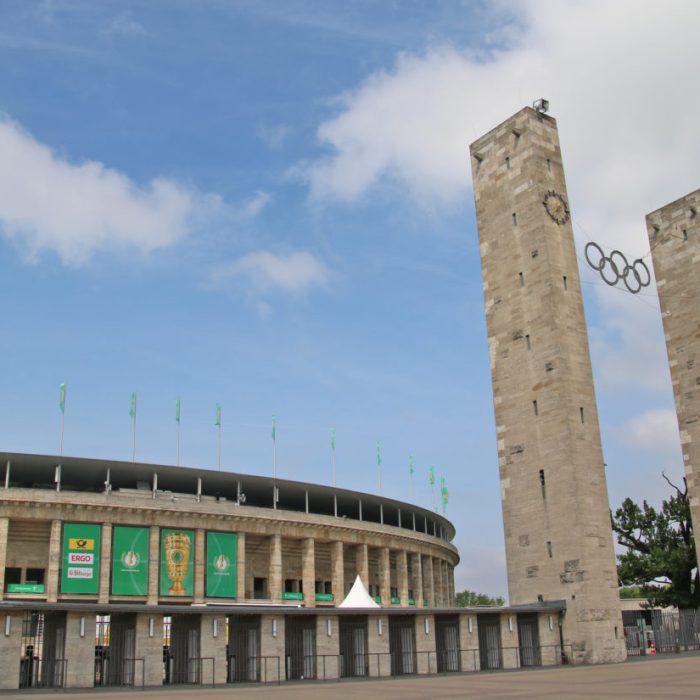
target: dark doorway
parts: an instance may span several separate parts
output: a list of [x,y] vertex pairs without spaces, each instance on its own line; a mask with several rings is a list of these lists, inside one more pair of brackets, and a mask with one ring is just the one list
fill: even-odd
[[201,662],[199,650],[200,630],[201,621],[199,615],[178,614],[164,620],[164,649],[163,653],[164,669],[164,684],[196,684],[201,683]]
[[479,644],[480,658],[480,670],[499,669],[502,667],[502,656],[500,626],[500,617],[497,615],[481,615],[478,619]]
[[392,676],[416,674],[415,616],[391,617],[389,621],[391,665]]
[[227,651],[228,661],[227,682],[231,683],[238,682],[260,682],[260,668],[261,664],[260,653],[260,615],[249,616],[233,615],[228,618],[228,644]]
[[440,673],[461,671],[461,660],[459,638],[459,619],[457,615],[436,615],[435,620],[437,663],[437,670]]
[[26,611],[23,620],[22,631],[19,688],[40,687],[63,687],[65,683],[66,663],[64,652],[65,647],[66,613],[62,612],[44,613]]
[[538,619],[535,613],[530,615],[518,615],[518,624],[520,659],[520,665],[524,667],[541,666],[541,653],[539,644],[538,623]]
[[340,673],[341,677],[362,677],[368,675],[368,662],[367,647],[368,625],[367,616],[342,616],[339,622],[339,636],[341,660]]
[[[109,616],[98,616],[96,624],[95,673],[95,686],[134,686],[136,678],[135,657],[136,614],[116,614]],[[139,669],[142,676],[143,670]]]
[[286,676],[287,680],[299,680],[316,678],[316,616],[287,616],[285,623],[285,646]]

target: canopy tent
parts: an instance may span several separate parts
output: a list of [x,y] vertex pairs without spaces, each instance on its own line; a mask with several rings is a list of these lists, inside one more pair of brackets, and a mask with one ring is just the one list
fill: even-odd
[[339,605],[340,608],[377,608],[381,607],[368,593],[359,575],[357,575],[356,579],[351,589],[343,601]]

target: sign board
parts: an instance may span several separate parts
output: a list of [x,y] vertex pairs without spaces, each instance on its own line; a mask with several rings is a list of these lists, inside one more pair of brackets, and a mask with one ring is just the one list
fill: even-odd
[[237,593],[236,580],[237,535],[233,533],[206,532],[206,555],[207,559],[206,582],[206,597],[220,597],[235,598]]
[[194,531],[184,530],[162,529],[161,534],[160,559],[160,596],[168,596],[192,597],[193,591]]
[[7,586],[7,593],[26,593],[41,594],[45,593],[45,584],[25,583],[9,583]]
[[64,523],[63,530],[63,551],[62,560],[61,593],[97,594],[99,590],[99,582],[101,534],[101,526],[97,524]]
[[112,543],[112,595],[125,595],[144,596],[148,594],[149,551],[149,529],[138,527],[118,527],[113,528]]

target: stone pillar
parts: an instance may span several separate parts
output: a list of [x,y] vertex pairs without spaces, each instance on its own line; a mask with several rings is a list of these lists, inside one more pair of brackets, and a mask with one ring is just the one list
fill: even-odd
[[47,602],[56,602],[59,591],[59,572],[61,564],[61,544],[62,524],[60,520],[53,520],[51,526],[49,548],[49,556],[47,574],[47,583],[46,587],[47,595]]
[[201,671],[202,676],[201,683],[206,686],[212,684],[220,685],[226,683],[227,676],[226,633],[226,616],[222,614],[202,614],[200,632],[200,655],[203,659]]
[[147,605],[158,605],[159,589],[160,548],[160,530],[158,526],[151,526],[149,534],[149,564],[148,587],[148,594]]
[[[8,611],[0,616],[0,690],[14,690],[19,688],[19,677],[20,657],[24,651],[21,647],[23,612],[21,611],[12,613]],[[5,636],[6,620],[9,616],[10,620],[10,634]]]
[[426,556],[423,561],[423,575],[424,595],[427,600],[428,607],[432,608],[436,607],[435,602],[435,596],[434,577],[432,557]]
[[432,614],[419,614],[415,616],[415,629],[417,660],[417,668],[416,670],[418,674],[426,674],[437,673],[437,658],[436,649],[435,620]]
[[108,603],[110,594],[111,556],[112,532],[112,525],[108,523],[102,524],[101,539],[101,545],[99,569],[99,586],[98,603],[103,604]]
[[275,534],[270,537],[270,557],[268,583],[270,599],[274,602],[281,602],[282,596],[282,540],[280,534]]
[[196,604],[200,604],[204,602],[205,592],[205,573],[206,569],[205,552],[205,530],[201,528],[195,529],[194,556],[194,573],[193,590],[194,596],[192,601]]
[[461,671],[475,671],[480,669],[478,626],[478,619],[476,615],[472,613],[464,613],[459,615],[459,625],[461,664]]
[[318,656],[316,672],[318,680],[331,680],[338,679],[340,674],[339,661],[340,649],[338,615],[316,615],[316,652]]
[[402,549],[397,551],[397,581],[398,593],[400,600],[400,604],[403,606],[408,606],[408,591],[409,587],[408,574],[408,563],[406,550]]
[[334,602],[337,607],[344,599],[345,595],[344,588],[344,546],[343,542],[333,542],[331,548],[332,585],[332,591],[334,598]]
[[[94,688],[94,665],[96,618],[94,613],[84,612],[67,612],[66,619],[64,657],[67,661],[66,670],[65,687],[70,689],[75,688]],[[81,620],[83,620],[83,636],[80,635]]]
[[412,561],[412,568],[413,578],[412,585],[417,608],[418,607],[424,607],[423,600],[424,596],[423,591],[422,560],[420,553],[411,553]]
[[[9,518],[3,516],[0,520],[0,600],[2,600],[4,594],[6,558],[7,552],[7,545],[9,526]],[[1,678],[0,683],[2,683]]]
[[391,605],[390,576],[390,551],[388,547],[380,547],[379,573],[380,587],[381,605],[387,607]]
[[508,669],[519,668],[520,664],[519,657],[519,648],[517,620],[516,615],[512,613],[504,613],[500,615],[501,631],[501,642],[503,650],[503,668]]
[[[541,663],[544,666],[555,665],[560,663],[562,657],[561,652],[559,627],[560,613],[552,611],[538,614],[538,633],[540,649]],[[624,632],[621,621],[619,628],[621,636]],[[568,652],[571,650],[565,649],[564,652]]]
[[387,677],[391,675],[391,670],[389,634],[389,617],[385,614],[380,615],[372,615],[368,616],[368,642],[369,664],[369,677]]
[[261,615],[260,653],[262,657],[260,673],[262,683],[278,682],[286,680],[285,663],[285,619],[283,615]]
[[444,572],[443,561],[438,558],[434,560],[434,568],[436,576],[436,598],[438,607],[444,607],[445,603],[444,596],[445,587],[444,586]]
[[244,532],[239,532],[237,535],[237,569],[236,596],[238,601],[243,601],[246,597],[246,536]]
[[357,545],[356,552],[356,559],[357,573],[360,577],[365,588],[369,591],[369,571],[368,548],[368,544],[362,543]]
[[304,601],[305,607],[315,607],[315,546],[313,538],[305,538],[302,543],[302,582]]
[[135,658],[143,658],[143,678],[141,677],[142,671],[140,662],[136,664],[134,672],[135,676],[135,685],[137,686],[141,683],[146,686],[161,686],[163,681],[163,620],[162,615],[155,614],[139,613],[136,618]]

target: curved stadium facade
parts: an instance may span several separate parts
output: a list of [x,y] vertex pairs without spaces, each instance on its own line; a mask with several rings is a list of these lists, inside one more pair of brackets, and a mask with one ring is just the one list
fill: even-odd
[[[213,684],[396,675],[557,663],[562,659],[559,631],[561,603],[480,610],[455,609],[454,568],[459,561],[452,524],[438,513],[377,495],[265,477],[171,466],[0,452],[6,475],[0,486],[0,688],[40,687],[147,686],[181,683]],[[358,576],[379,607],[358,609],[338,608]]]

